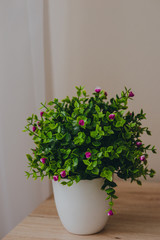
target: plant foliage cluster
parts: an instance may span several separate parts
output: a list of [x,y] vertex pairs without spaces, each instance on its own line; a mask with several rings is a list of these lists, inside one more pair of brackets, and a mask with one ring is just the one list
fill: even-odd
[[[146,114],[142,110],[137,114],[127,111],[128,105],[128,100],[131,99],[130,94],[130,89],[125,88],[120,95],[107,101],[107,93],[102,90],[93,93],[91,97],[87,95],[83,87],[76,87],[77,91],[77,96],[71,98],[67,97],[61,101],[55,99],[47,104],[42,104],[42,108],[44,108],[44,112],[41,112],[41,118],[34,114],[27,119],[27,124],[24,131],[28,131],[30,136],[32,136],[36,147],[32,149],[32,154],[27,154],[29,170],[26,174],[28,178],[31,176],[36,180],[39,176],[42,180],[46,176],[53,178],[56,174],[59,182],[62,178],[60,172],[65,171],[66,175],[62,184],[71,186],[75,180],[76,183],[83,179],[92,179],[101,177],[104,178],[104,184],[101,188],[107,192],[111,211],[113,203],[112,200],[117,198],[115,191],[116,184],[113,179],[113,174],[116,174],[120,179],[135,181],[140,185],[142,184],[138,177],[144,176],[145,180],[147,175],[153,177],[156,171],[148,169],[147,160],[149,151],[156,153],[155,147],[150,145],[145,146],[141,140],[141,135],[144,133],[151,135],[148,127],[143,127],[141,121],[146,118]],[[90,157],[86,157],[86,153],[90,153]],[[42,157],[46,162],[41,162]],[[139,158],[143,155],[143,161]],[[114,118],[110,118],[111,114]],[[136,145],[138,141],[140,144]]]

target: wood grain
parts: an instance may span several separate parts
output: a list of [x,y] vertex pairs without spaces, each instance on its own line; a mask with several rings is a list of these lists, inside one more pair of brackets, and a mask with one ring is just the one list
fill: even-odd
[[54,204],[53,197],[50,198],[45,201],[26,218],[9,233],[3,240],[73,240],[95,240],[105,240],[117,239],[126,240],[160,240],[160,183],[143,183],[143,186],[139,186],[135,184],[131,184],[128,182],[118,182],[117,192],[120,199],[115,200],[115,207],[117,214],[111,217],[110,218],[104,230],[94,235],[83,236],[75,235],[69,233],[65,230],[60,221]]

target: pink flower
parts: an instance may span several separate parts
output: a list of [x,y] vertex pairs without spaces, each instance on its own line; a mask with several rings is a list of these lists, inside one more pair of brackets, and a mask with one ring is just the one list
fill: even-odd
[[139,148],[142,144],[142,142],[136,142],[136,144]]
[[85,154],[86,158],[90,158],[91,157],[91,153],[90,152],[86,152]]
[[58,181],[58,175],[54,175],[53,178],[54,181]]
[[33,132],[37,131],[36,130],[36,126],[33,126],[32,129]]
[[60,174],[62,178],[66,177],[66,173],[65,170],[60,173]]
[[108,213],[108,217],[109,216],[113,215],[113,211],[111,209]]
[[98,93],[101,91],[101,88],[97,87],[96,89],[95,87],[95,92]]
[[79,120],[79,124],[80,126],[84,126],[84,120]]
[[143,161],[147,160],[145,159],[145,155],[141,155],[143,156],[140,156],[140,160]]
[[44,112],[42,110],[40,113],[41,118],[43,116]]
[[44,165],[46,162],[46,158],[41,158],[40,160]]
[[115,116],[115,114],[110,114],[109,117],[109,119],[114,120]]
[[134,97],[134,94],[131,90],[129,93],[129,97]]

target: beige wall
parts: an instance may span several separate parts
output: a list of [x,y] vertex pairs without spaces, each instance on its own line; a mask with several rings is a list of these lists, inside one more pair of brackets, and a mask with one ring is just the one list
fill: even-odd
[[[143,123],[150,127],[153,137],[144,136],[144,142],[155,144],[159,149],[160,141],[160,129],[159,125],[160,119],[160,110],[159,106],[160,100],[160,9],[160,1],[154,0],[120,0],[48,0],[49,14],[49,36],[51,44],[50,48],[52,64],[50,70],[54,88],[54,96],[61,98],[75,93],[74,85],[85,85],[87,90],[90,92],[98,85],[107,91],[109,98],[119,92],[126,86],[133,89],[135,95],[134,100],[130,104],[130,109],[138,112],[142,107],[147,114],[148,120]],[[150,165],[157,170],[157,175],[155,179],[160,180],[160,174],[158,175],[160,168],[159,154],[150,157]]]

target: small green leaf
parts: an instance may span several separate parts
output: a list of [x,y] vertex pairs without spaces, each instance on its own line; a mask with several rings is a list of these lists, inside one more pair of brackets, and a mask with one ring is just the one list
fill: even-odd
[[63,185],[67,185],[67,182],[64,181],[60,183]]
[[75,179],[76,183],[78,183],[80,181],[81,177],[80,175],[77,175]]
[[84,164],[86,165],[90,165],[90,161],[88,160],[83,160]]
[[99,152],[97,155],[98,158],[102,158],[101,157],[103,153],[104,152]]
[[71,135],[68,133],[67,133],[65,138],[68,143],[71,139]]
[[74,158],[73,161],[73,167],[76,167],[78,164],[78,158]]
[[109,155],[107,151],[104,152],[104,157],[110,158],[109,157]]
[[32,161],[32,158],[30,154],[26,154],[27,157],[30,162]]
[[112,195],[112,198],[117,199],[118,197],[116,195]]
[[99,173],[99,169],[98,168],[94,168],[92,171],[93,174],[98,175]]
[[112,180],[112,173],[113,175],[112,171],[108,170],[104,168],[105,169],[101,172],[100,176],[103,177],[104,177],[111,182]]
[[52,130],[54,130],[56,127],[57,129],[58,123],[55,124],[49,124],[49,128]]
[[101,145],[101,142],[99,141],[95,141],[91,143],[93,144],[93,146],[97,147]]
[[122,151],[124,149],[122,147],[118,147],[116,151],[119,155]]
[[92,138],[96,138],[97,134],[96,131],[92,131],[91,133],[90,131],[90,135]]
[[117,129],[119,127],[121,127],[121,122],[119,120],[116,124]]
[[73,185],[73,181],[72,180],[68,182],[67,183],[68,186],[72,186]]
[[113,148],[113,146],[109,146],[107,149],[107,152],[112,152]]
[[51,131],[47,133],[47,136],[50,138],[52,138],[52,132]]
[[115,190],[113,188],[109,188],[105,190],[107,193],[108,194],[115,193]]
[[51,101],[47,104],[49,105],[53,105],[54,103],[55,102]]

